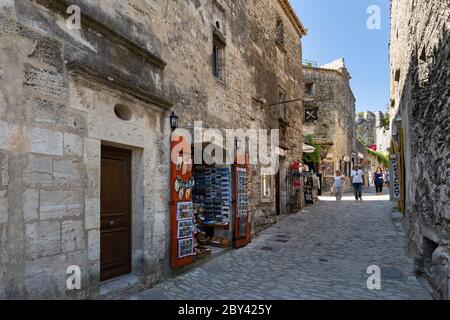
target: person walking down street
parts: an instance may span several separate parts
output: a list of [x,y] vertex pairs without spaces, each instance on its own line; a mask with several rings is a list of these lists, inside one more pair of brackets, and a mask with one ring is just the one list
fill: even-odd
[[390,183],[389,178],[389,172],[390,171],[386,170],[384,175],[385,177],[385,183],[387,188],[390,188],[390,184],[388,183]]
[[369,188],[373,186],[371,184],[373,181],[373,177],[372,170],[370,169],[368,169],[367,172],[368,179],[367,180],[368,184],[367,185]]
[[359,201],[363,201],[362,196],[362,188],[364,184],[364,172],[359,165],[351,172],[352,183],[354,188],[355,197],[356,201],[361,200]]
[[373,181],[375,185],[376,189],[376,195],[381,195],[383,191],[384,180],[384,176],[383,172],[381,168],[378,168],[376,173],[374,174]]
[[345,178],[341,173],[339,170],[337,170],[334,179],[334,190],[337,202],[342,200],[342,196],[344,184],[345,182]]

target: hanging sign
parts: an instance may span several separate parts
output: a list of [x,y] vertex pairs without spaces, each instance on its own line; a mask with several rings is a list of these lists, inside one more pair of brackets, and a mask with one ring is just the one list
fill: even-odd
[[391,188],[391,200],[393,201],[402,199],[401,198],[401,181],[400,170],[398,160],[398,156],[391,155],[390,158],[390,165],[392,185]]
[[313,191],[314,184],[313,179],[314,178],[310,175],[309,174],[306,178],[306,182],[304,186],[304,190],[305,200],[306,204],[314,204]]
[[192,160],[189,142],[182,137],[172,137],[171,146],[171,160],[170,171],[171,175],[170,184],[170,192],[171,202],[170,206],[171,218],[171,253],[172,267],[177,268],[193,263],[194,247],[194,211],[193,207],[192,194],[194,186],[194,179],[192,175]]

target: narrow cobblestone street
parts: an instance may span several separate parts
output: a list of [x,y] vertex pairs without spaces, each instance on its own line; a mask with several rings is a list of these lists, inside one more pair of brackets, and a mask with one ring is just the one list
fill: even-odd
[[[414,276],[412,269],[412,262],[406,255],[405,236],[392,220],[392,205],[387,196],[367,195],[363,203],[356,203],[351,196],[347,195],[342,202],[335,202],[331,197],[322,197],[321,202],[304,210],[301,214],[290,216],[262,233],[246,248],[239,250],[232,250],[207,262],[191,271],[168,280],[147,291],[128,297],[132,299],[200,299],[381,299],[431,299],[428,291],[422,281]],[[367,268],[372,265],[378,265],[381,269],[381,290],[367,290]]]

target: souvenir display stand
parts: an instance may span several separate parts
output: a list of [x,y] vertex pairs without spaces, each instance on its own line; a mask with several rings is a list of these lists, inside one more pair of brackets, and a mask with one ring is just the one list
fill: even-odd
[[[172,265],[174,269],[193,263],[195,258],[201,258],[212,253],[214,248],[226,249],[233,245],[238,248],[247,245],[250,241],[248,186],[248,165],[193,165],[191,147],[184,146],[184,153],[180,152],[176,161],[171,161],[171,195],[172,261]],[[171,155],[175,149],[180,150],[184,143],[183,137],[171,139]]]
[[230,246],[231,242],[231,219],[233,212],[232,204],[231,181],[231,166],[196,166],[194,170],[194,176],[196,182],[194,192],[194,206],[196,214],[196,221],[198,226],[197,238],[202,245],[210,245],[225,248]]
[[249,212],[248,189],[248,165],[235,165],[234,168],[234,210],[235,214],[234,225],[234,247],[239,248],[245,246],[250,242],[250,237],[251,233],[249,221]]
[[[172,238],[171,248],[172,254],[172,267],[175,269],[192,263],[195,252],[194,225],[194,209],[192,200],[194,185],[194,180],[192,174],[192,161],[191,152],[187,153],[186,150],[190,150],[190,145],[189,148],[184,148],[185,152],[180,152],[176,161],[171,161],[171,176],[170,183],[171,203],[170,203]],[[172,139],[171,146],[171,152],[176,146],[178,150],[184,142],[182,137]]]

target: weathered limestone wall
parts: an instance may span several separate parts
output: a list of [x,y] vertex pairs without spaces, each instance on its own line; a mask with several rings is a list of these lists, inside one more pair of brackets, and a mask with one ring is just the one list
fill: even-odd
[[[111,8],[118,9],[122,1],[106,1],[93,6],[81,1],[74,1],[82,8],[83,20],[96,21],[100,24],[83,24],[80,31],[71,31],[65,28],[65,14],[58,6],[63,1],[8,1],[0,14],[0,155],[1,162],[0,221],[0,296],[6,298],[46,298],[50,297],[69,298],[99,297],[100,228],[100,152],[102,143],[132,149],[134,166],[133,241],[133,273],[140,278],[143,285],[150,285],[160,278],[168,255],[165,246],[169,236],[166,230],[168,215],[168,155],[165,147],[168,143],[167,110],[170,106],[163,94],[160,43],[137,26],[127,31],[128,40],[119,37],[132,19],[125,16],[117,17],[116,23],[110,14],[119,15],[118,10],[111,12]],[[70,291],[66,290],[67,268],[71,265],[78,265],[82,271],[82,290]],[[122,121],[114,115],[115,104],[124,104],[130,108],[133,118],[129,121]],[[111,30],[105,28],[101,23],[107,24]]]
[[436,297],[448,298],[448,282],[450,275],[450,205],[448,200],[450,183],[449,148],[450,117],[449,96],[450,81],[449,66],[450,45],[449,28],[450,0],[414,1],[405,1],[393,0],[391,4],[391,44],[390,48],[391,68],[391,119],[402,121],[392,122],[393,140],[399,142],[396,125],[401,122],[405,137],[405,159],[411,159],[405,163],[405,182],[406,215],[409,222],[409,234],[411,251],[415,258],[416,271],[428,275],[436,291]]
[[[169,94],[175,102],[174,109],[180,117],[180,127],[193,129],[194,121],[202,121],[204,129],[211,128],[218,129],[223,132],[227,129],[278,129],[279,107],[266,107],[266,103],[278,102],[279,88],[286,92],[286,100],[299,98],[302,93],[302,72],[297,62],[301,57],[300,37],[284,12],[278,1],[270,0],[239,1],[238,4],[231,1],[191,1],[167,2],[166,15],[154,19],[155,28],[162,31],[163,56],[169,58],[166,72]],[[270,202],[261,202],[260,166],[252,166],[251,193],[252,230],[257,232],[276,222],[275,210],[275,193]],[[302,154],[302,147],[297,138],[301,135],[302,125],[302,103],[295,103],[287,105],[288,126],[286,136],[290,150],[287,162],[300,161]],[[211,60],[213,35],[218,20],[226,42],[225,73],[225,81],[217,79],[212,73]],[[283,19],[285,30],[285,52],[275,44],[277,18]]]
[[[250,30],[251,40],[249,44],[251,68],[255,70],[253,77],[252,100],[264,100],[267,104],[280,102],[280,91],[284,93],[284,101],[303,99],[304,94],[302,66],[298,63],[302,58],[302,49],[298,33],[280,5],[284,1],[258,0],[250,2]],[[301,139],[303,128],[303,102],[297,102],[267,107],[258,103],[252,102],[253,106],[258,110],[263,113],[265,118],[264,122],[267,128],[280,129],[280,147],[288,151],[286,156],[280,158],[280,208],[281,214],[287,213],[288,207],[288,169],[292,163],[301,161],[303,145]],[[254,204],[254,231],[262,230],[276,222],[275,194],[273,192],[270,204],[261,202],[261,182],[256,180],[260,177],[260,168],[256,167],[253,174],[257,183],[253,184]],[[277,20],[281,20],[284,27],[284,43],[277,45]],[[275,190],[275,182],[272,178],[273,184],[272,190]]]
[[305,80],[305,84],[314,84],[314,91],[312,95],[305,95],[305,109],[310,108],[318,108],[318,120],[313,122],[305,122],[304,129],[305,134],[311,134],[319,141],[333,143],[333,145],[329,150],[326,160],[333,162],[336,169],[340,168],[341,163],[346,155],[349,162],[355,150],[355,99],[349,83],[350,77],[344,63],[343,59],[338,59],[332,63],[318,68],[314,67],[304,67]]
[[375,113],[368,111],[370,112],[364,112],[357,115],[356,120],[356,132],[357,138],[363,141],[367,145],[372,145],[376,143],[377,137],[376,131],[377,123],[377,119]]
[[380,127],[381,123],[385,116],[386,115],[381,112],[375,112],[376,122],[377,124],[375,129],[376,131],[376,136],[375,143],[379,152],[386,152],[389,150],[390,146],[390,130],[386,130],[385,128]]
[[358,138],[365,142],[366,145],[376,145],[379,152],[386,152],[390,146],[390,131],[380,127],[381,126],[381,122],[384,118],[384,114],[380,111],[376,112],[372,112],[364,112],[357,114],[356,121],[356,134]]
[[[286,98],[301,98],[303,85],[302,81],[300,35],[283,9],[283,0],[233,1],[225,0],[153,1],[136,0],[132,1],[112,0],[91,1],[10,0],[1,2],[0,25],[0,298],[97,298],[102,290],[99,281],[100,247],[100,175],[101,145],[118,146],[132,151],[133,207],[133,275],[138,277],[141,286],[151,286],[169,272],[170,252],[169,185],[169,116],[172,109],[180,116],[180,127],[192,128],[194,121],[203,121],[204,128],[253,128],[258,129],[279,128],[279,107],[268,107],[264,104],[278,101],[280,86],[286,93]],[[251,203],[253,232],[258,231],[275,222],[275,198],[268,203],[261,203],[260,167],[256,166],[252,171]],[[301,161],[302,103],[287,104],[285,138],[289,151],[286,162]],[[218,81],[212,74],[212,39],[217,20],[226,39],[225,81]],[[83,278],[81,291],[66,291],[66,268],[70,265],[80,265]],[[67,6],[77,4],[82,12],[82,30],[69,30],[65,27]],[[283,49],[275,44],[276,24],[278,17],[284,21],[285,40]],[[126,122],[115,116],[114,107],[118,104],[128,107],[132,116]]]

